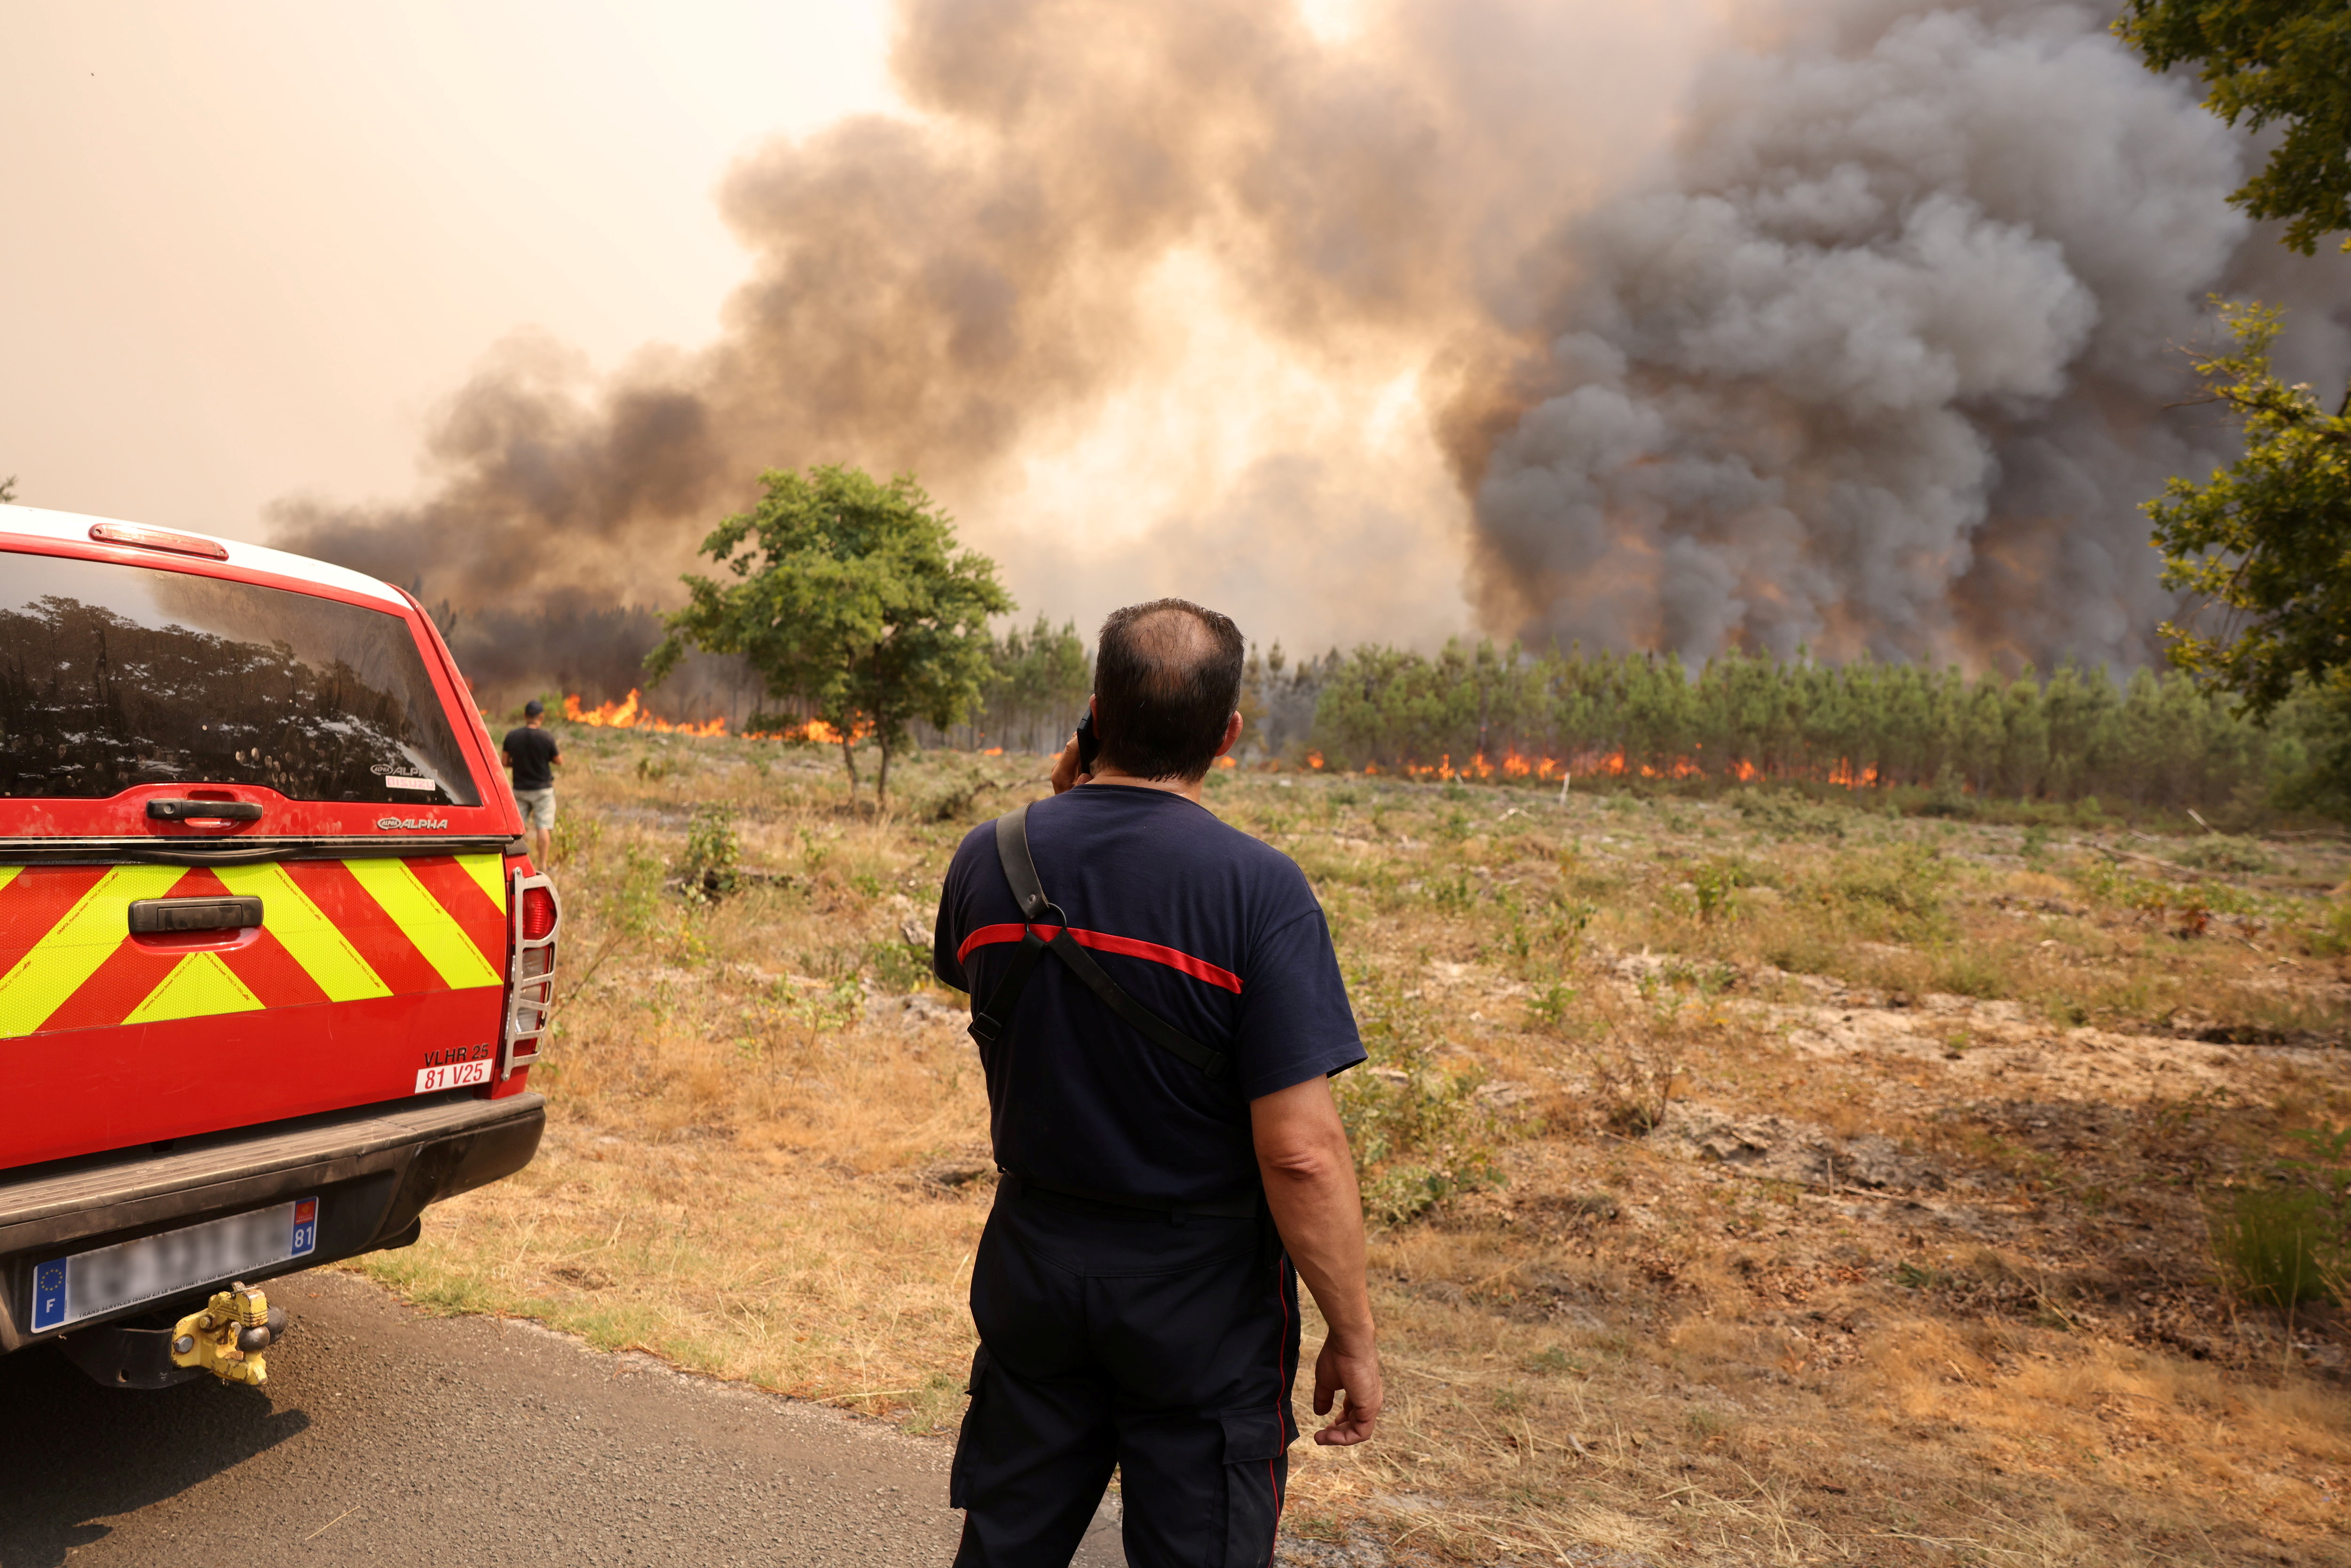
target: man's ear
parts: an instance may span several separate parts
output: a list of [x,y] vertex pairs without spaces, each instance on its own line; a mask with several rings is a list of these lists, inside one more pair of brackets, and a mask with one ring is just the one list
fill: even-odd
[[1229,718],[1222,739],[1215,754],[1219,757],[1226,755],[1238,741],[1243,727],[1243,716],[1238,710]]

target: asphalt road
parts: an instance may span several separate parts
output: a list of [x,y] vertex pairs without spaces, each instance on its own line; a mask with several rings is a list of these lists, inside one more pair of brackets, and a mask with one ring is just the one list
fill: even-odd
[[[351,1275],[319,1272],[273,1282],[270,1296],[294,1312],[294,1333],[269,1355],[269,1383],[260,1391],[205,1380],[149,1394],[101,1388],[46,1346],[0,1359],[0,1568],[278,1568],[278,1564],[661,1565],[671,1568],[749,1563],[837,1568],[948,1563],[961,1521],[946,1506],[948,1447],[820,1408],[672,1373],[644,1356],[606,1356],[523,1322],[424,1317]],[[1076,1561],[1089,1568],[1123,1563],[1113,1524],[1102,1518]]]

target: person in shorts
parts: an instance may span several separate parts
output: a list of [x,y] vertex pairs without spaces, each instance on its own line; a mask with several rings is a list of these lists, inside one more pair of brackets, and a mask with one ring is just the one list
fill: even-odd
[[510,771],[511,789],[530,837],[534,863],[543,871],[551,865],[551,835],[556,817],[553,768],[562,761],[557,740],[544,728],[544,704],[534,698],[524,706],[525,726],[510,730],[502,742],[503,760]]

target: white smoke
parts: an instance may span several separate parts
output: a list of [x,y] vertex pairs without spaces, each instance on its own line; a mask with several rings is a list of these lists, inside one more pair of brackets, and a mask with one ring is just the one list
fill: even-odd
[[2210,419],[2164,414],[2189,389],[2183,347],[2205,334],[2205,303],[2248,235],[2225,197],[2242,177],[2242,141],[2199,107],[2190,82],[2150,75],[2107,34],[2108,12],[2060,0],[1982,0],[1966,5],[1844,0],[1782,8],[1766,38],[1723,54],[1700,75],[1687,127],[1663,176],[1567,224],[1548,260],[1558,278],[1520,417],[1473,458],[1477,591],[1490,619],[1543,638],[1708,654],[1728,646],[1978,661],[1991,655],[2136,662],[2166,607],[2139,504],[2171,474],[2210,465],[2221,434]]

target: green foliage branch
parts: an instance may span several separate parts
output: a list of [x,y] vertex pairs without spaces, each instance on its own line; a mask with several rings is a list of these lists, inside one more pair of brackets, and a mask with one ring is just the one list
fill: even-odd
[[987,619],[1014,608],[987,557],[958,549],[951,522],[909,474],[882,484],[854,466],[824,465],[762,474],[765,497],[753,510],[726,518],[705,540],[700,552],[726,568],[732,580],[687,574],[688,606],[664,617],[669,633],[645,661],[651,680],[664,679],[692,648],[740,656],[762,676],[770,697],[800,703],[839,733],[853,801],[858,783],[856,745],[866,737],[879,748],[876,797],[886,803],[890,764],[917,719],[942,728],[960,721],[977,701],[991,671]]
[[2243,455],[2202,484],[2176,476],[2147,508],[2167,562],[2164,584],[2196,596],[2199,615],[2218,609],[2220,624],[2207,632],[2188,622],[2164,624],[2175,663],[2241,698],[2254,715],[2266,717],[2303,684],[2341,697],[2351,664],[2351,402],[2329,414],[2307,385],[2283,383],[2271,368],[2270,350],[2280,329],[2280,311],[2271,307],[2236,301],[2220,307],[2234,348],[2199,361],[2199,372],[2210,395],[2242,423]]
[[2257,131],[2275,123],[2283,130],[2262,169],[2231,197],[2255,219],[2287,221],[2282,242],[2306,256],[2329,234],[2351,229],[2351,8],[2339,0],[2130,0],[2115,29],[2158,72],[2188,63],[2198,66],[2207,90],[2205,106],[2227,123]]

